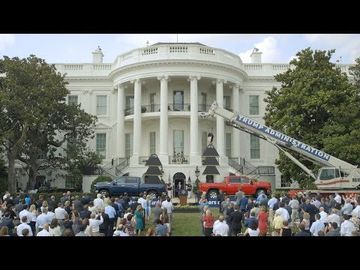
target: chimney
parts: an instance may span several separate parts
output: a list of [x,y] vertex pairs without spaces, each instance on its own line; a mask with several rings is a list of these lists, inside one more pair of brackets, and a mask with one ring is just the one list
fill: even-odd
[[92,51],[93,57],[93,63],[103,63],[103,58],[104,54],[103,54],[101,49],[99,45],[98,47],[93,53]]
[[251,63],[261,63],[261,56],[262,52],[260,52],[258,48],[254,48],[250,56],[251,59]]

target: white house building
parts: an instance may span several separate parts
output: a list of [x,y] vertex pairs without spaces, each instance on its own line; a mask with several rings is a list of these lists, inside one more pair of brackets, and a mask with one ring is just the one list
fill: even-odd
[[[256,137],[227,126],[221,117],[210,119],[200,119],[199,113],[207,111],[215,99],[218,104],[233,111],[237,111],[261,123],[265,112],[265,91],[281,85],[274,80],[274,74],[286,71],[290,64],[281,64],[261,63],[261,52],[255,48],[251,55],[251,63],[243,63],[238,55],[218,48],[214,48],[198,43],[158,43],[142,48],[138,48],[118,56],[113,63],[103,63],[103,54],[100,48],[93,52],[93,63],[55,64],[58,71],[66,75],[70,92],[68,103],[79,103],[86,112],[97,116],[96,135],[90,146],[104,157],[103,167],[114,175],[128,174],[141,177],[146,170],[145,161],[153,152],[158,155],[163,165],[163,179],[172,181],[178,178],[196,180],[195,172],[197,165],[200,171],[200,181],[206,182],[203,170],[201,155],[207,144],[207,136],[209,132],[214,133],[214,145],[220,155],[218,168],[221,174],[215,177],[215,181],[222,181],[224,176],[234,173],[255,174],[271,181],[274,187],[280,186],[280,173],[275,167],[274,162],[278,154],[274,147]],[[348,66],[344,65],[342,69],[347,72]]]

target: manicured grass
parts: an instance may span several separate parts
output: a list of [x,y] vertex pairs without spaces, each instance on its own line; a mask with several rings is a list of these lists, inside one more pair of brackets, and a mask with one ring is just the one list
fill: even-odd
[[[173,216],[172,232],[172,236],[202,236],[202,232],[200,218],[200,211],[196,213],[174,213]],[[150,223],[147,223],[144,232],[140,235],[145,235],[148,228],[153,225],[152,224],[153,216],[151,215],[150,219]],[[217,208],[211,208],[212,212],[216,220],[218,217],[219,213]]]

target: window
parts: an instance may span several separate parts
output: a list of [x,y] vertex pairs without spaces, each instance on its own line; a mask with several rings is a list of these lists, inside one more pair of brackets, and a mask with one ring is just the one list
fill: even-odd
[[202,153],[204,152],[207,147],[208,140],[207,133],[208,132],[202,132]]
[[259,113],[259,96],[255,95],[250,95],[249,98],[249,114],[252,115],[258,115]]
[[126,102],[125,111],[125,115],[129,115],[134,114],[134,96],[126,96]]
[[174,111],[183,111],[184,109],[184,91],[174,91],[173,104]]
[[155,154],[156,152],[156,132],[150,132],[150,154]]
[[107,96],[105,95],[98,95],[97,98],[97,115],[106,115],[107,113]]
[[239,177],[231,177],[230,179],[230,183],[241,183],[241,178]]
[[335,169],[331,168],[329,169],[322,169],[319,179],[322,180],[330,180],[335,178]]
[[155,93],[151,93],[150,96],[150,110],[151,112],[155,112],[155,98],[156,94]]
[[224,96],[223,99],[223,105],[225,109],[230,110],[231,110],[231,96]]
[[137,184],[139,182],[138,179],[138,178],[133,177],[130,177],[126,178],[126,183]]
[[174,130],[173,137],[174,135],[173,142],[174,153],[175,155],[179,153],[181,154],[184,154],[184,131],[182,130]]
[[227,157],[231,157],[231,133],[227,133],[224,135],[226,135],[225,139],[226,147],[226,155]]
[[117,184],[121,184],[125,183],[125,177],[121,177],[115,180]]
[[259,137],[252,135],[250,135],[250,158],[253,159],[260,159],[260,141]]
[[76,95],[69,95],[68,98],[68,105],[74,105],[74,106],[78,105],[78,96]]
[[97,154],[99,154],[102,158],[106,158],[106,134],[104,133],[97,133],[96,136],[96,150]]
[[206,112],[207,110],[206,106],[207,102],[207,94],[203,92],[201,94],[199,107],[199,111],[202,112]]
[[133,138],[130,133],[126,133],[125,136],[125,155],[128,159],[132,154]]
[[241,177],[240,180],[241,178],[241,183],[250,183],[250,179],[248,178]]

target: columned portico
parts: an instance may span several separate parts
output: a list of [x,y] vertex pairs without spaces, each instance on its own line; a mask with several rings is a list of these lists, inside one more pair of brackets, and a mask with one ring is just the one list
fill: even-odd
[[118,157],[123,158],[125,157],[125,147],[124,118],[125,103],[124,86],[122,85],[118,85],[118,91],[117,102],[118,106],[117,113],[117,135],[118,137],[117,150]]
[[192,164],[201,165],[201,158],[199,154],[199,148],[198,144],[199,138],[199,131],[198,108],[198,80],[200,80],[200,76],[191,76],[189,77],[190,85],[190,105],[191,109],[190,120],[190,163]]
[[139,156],[141,144],[141,138],[142,130],[141,132],[142,125],[141,120],[142,122],[141,115],[141,83],[140,79],[137,79],[133,81],[134,85],[134,114],[133,135],[133,154],[130,161],[131,165],[138,165],[139,163]]
[[[236,129],[237,128],[232,128],[232,137],[231,139],[232,143],[231,152],[231,156],[234,157],[239,158],[240,156],[240,130]],[[240,112],[240,99],[239,88],[240,88],[239,84],[236,84],[232,86],[232,107],[234,112]]]
[[[225,156],[225,137],[224,139],[225,129],[224,120],[221,116],[216,116],[216,148],[219,154],[220,158],[220,165],[224,165],[227,163],[227,159]],[[224,80],[222,79],[217,79],[216,82],[216,100],[219,106],[223,107],[223,97],[224,99],[223,88]]]
[[168,83],[169,79],[168,76],[161,76],[157,78],[160,80],[160,135],[160,145],[159,158],[161,162],[164,166],[168,164],[168,130]]

